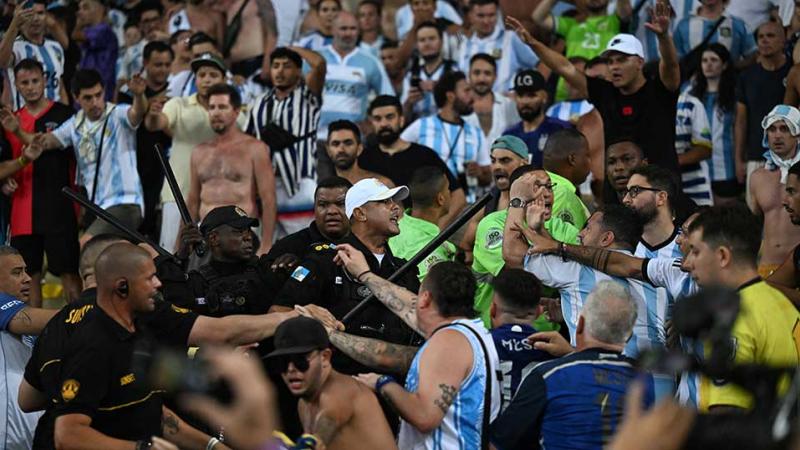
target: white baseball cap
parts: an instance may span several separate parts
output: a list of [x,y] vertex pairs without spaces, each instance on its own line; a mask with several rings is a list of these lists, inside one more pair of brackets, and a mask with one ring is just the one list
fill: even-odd
[[644,59],[644,53],[642,44],[635,36],[630,34],[621,33],[616,35],[609,41],[605,50],[602,55],[607,57],[607,53],[613,51],[625,54],[638,56]]
[[368,178],[359,181],[352,186],[346,193],[345,204],[346,214],[349,220],[352,216],[354,209],[360,207],[369,202],[386,200],[391,198],[396,202],[400,202],[409,196],[409,189],[405,186],[401,186],[390,189],[376,178]]

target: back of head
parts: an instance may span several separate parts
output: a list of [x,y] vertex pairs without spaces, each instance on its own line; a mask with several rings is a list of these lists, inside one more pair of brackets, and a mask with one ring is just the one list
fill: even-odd
[[614,240],[620,247],[631,250],[636,248],[643,232],[643,225],[635,211],[631,208],[616,204],[606,204],[602,210],[602,226],[605,231],[611,231],[614,235]]
[[666,192],[668,196],[668,201],[670,209],[674,211],[676,203],[676,199],[678,194],[678,186],[674,174],[668,170],[659,166],[652,164],[636,167],[631,173],[631,176],[635,175],[639,175],[645,178],[652,187]]
[[549,135],[543,149],[543,163],[545,168],[552,171],[551,167],[554,167],[567,161],[571,154],[582,151],[588,151],[588,143],[584,135],[576,129],[572,128],[564,128]]
[[585,331],[593,338],[604,343],[614,345],[625,345],[632,332],[637,316],[637,305],[627,289],[622,284],[610,280],[598,282],[587,299],[580,314],[584,317]]
[[761,245],[762,229],[762,223],[744,204],[738,204],[731,206],[716,206],[702,212],[697,217],[689,226],[689,233],[702,230],[702,241],[713,248],[724,247],[729,248],[733,256],[732,261],[740,266],[755,267],[758,254]]
[[540,301],[542,285],[536,276],[522,269],[508,268],[503,268],[493,279],[491,284],[497,297],[500,301],[502,309],[518,317],[523,317],[535,314]]
[[789,167],[788,174],[792,174],[798,177],[800,177],[800,162],[796,162],[798,163],[794,163],[790,168]]
[[459,81],[466,80],[466,76],[463,72],[455,71],[450,72],[445,72],[434,87],[433,94],[434,92],[434,98],[437,108],[443,108],[447,103],[447,93],[454,92]]
[[438,263],[431,267],[422,283],[422,289],[431,293],[438,312],[442,317],[464,317],[473,318],[477,316],[474,306],[474,299],[476,288],[476,281],[472,271],[462,264],[446,261]]
[[95,264],[95,275],[99,291],[109,289],[113,289],[115,282],[120,278],[135,278],[138,274],[139,269],[144,262],[151,260],[149,253],[143,249],[129,242],[119,242],[109,245],[99,256]]
[[408,185],[412,202],[415,208],[425,209],[434,206],[438,195],[447,186],[448,181],[441,167],[433,166],[423,166],[414,171]]
[[88,241],[84,245],[81,251],[79,263],[79,273],[82,279],[94,274],[94,266],[100,254],[112,244],[126,241],[118,236],[111,234],[99,234],[94,236]]

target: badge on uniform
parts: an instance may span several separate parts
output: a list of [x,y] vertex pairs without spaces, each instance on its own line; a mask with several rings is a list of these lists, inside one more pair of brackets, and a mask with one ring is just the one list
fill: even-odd
[[62,397],[65,402],[69,402],[75,398],[79,390],[80,384],[77,380],[73,379],[68,379],[62,383],[61,391]]
[[302,266],[298,266],[293,272],[291,276],[291,277],[299,282],[301,282],[307,277],[310,272],[310,270]]

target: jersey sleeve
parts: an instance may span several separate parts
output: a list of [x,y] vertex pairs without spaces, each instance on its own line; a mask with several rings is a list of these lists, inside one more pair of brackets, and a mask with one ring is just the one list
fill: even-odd
[[177,121],[180,108],[181,97],[173,97],[165,103],[162,112],[166,117],[168,121],[167,127],[174,130],[175,125]]
[[155,310],[147,315],[144,319],[156,336],[158,342],[171,346],[178,347],[187,347],[190,334],[195,322],[199,316],[188,309],[179,307],[167,301],[161,301],[156,303]]
[[530,46],[529,46],[520,39],[516,33],[513,33],[510,40],[511,46],[515,55],[520,69],[530,69],[535,68],[539,61],[538,57]]
[[739,35],[739,49],[741,57],[745,57],[753,53],[758,49],[753,34],[747,31],[745,23],[737,18],[734,18],[733,23],[734,33]]
[[128,113],[132,105],[117,105],[114,110],[114,119],[118,121],[126,127],[132,130],[137,130],[138,126],[134,126],[130,121]]
[[547,397],[546,383],[538,371],[534,371],[521,382],[516,394],[512,399],[508,406],[492,424],[491,428],[490,441],[499,450],[510,450],[518,448],[522,448],[522,444],[534,442],[538,442],[542,415],[546,405]]
[[371,81],[371,87],[376,94],[381,95],[387,95],[394,96],[395,92],[390,80],[382,64],[376,59],[374,59],[375,67],[372,74]]
[[418,142],[420,137],[421,119],[418,119],[406,128],[401,134],[400,138],[408,142]]
[[534,274],[544,285],[557,289],[564,289],[574,284],[579,278],[579,274],[581,269],[581,265],[573,261],[564,261],[561,257],[553,255],[533,255],[525,257],[524,268],[527,272]]
[[74,143],[72,137],[74,130],[75,120],[74,116],[73,116],[58,127],[52,131],[52,135],[60,142],[63,148],[68,148],[74,146]]
[[23,309],[27,307],[25,303],[7,294],[0,294],[0,331],[8,331],[8,326],[12,319]]
[[684,292],[687,283],[691,283],[691,279],[688,273],[684,272],[681,268],[681,260],[676,258],[653,258],[653,259],[643,259],[642,275],[644,281],[656,287],[660,287],[665,288],[673,299],[676,299],[692,292]]

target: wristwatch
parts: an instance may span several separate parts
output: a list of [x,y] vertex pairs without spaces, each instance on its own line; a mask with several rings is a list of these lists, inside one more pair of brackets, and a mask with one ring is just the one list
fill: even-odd
[[516,197],[511,199],[509,203],[509,207],[516,208],[524,208],[527,204],[529,201],[523,199],[518,197]]

